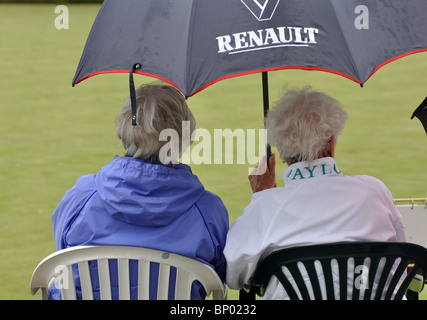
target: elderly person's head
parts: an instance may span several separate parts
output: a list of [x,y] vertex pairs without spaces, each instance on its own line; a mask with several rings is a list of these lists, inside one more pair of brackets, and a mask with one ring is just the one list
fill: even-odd
[[193,115],[187,105],[184,97],[178,90],[171,86],[160,84],[151,84],[142,86],[136,90],[136,126],[132,126],[131,122],[132,114],[130,97],[126,100],[116,118],[117,136],[121,141],[125,150],[125,156],[140,158],[147,161],[156,162],[160,161],[160,150],[169,141],[162,141],[160,135],[163,130],[167,129],[175,131],[178,135],[179,139],[179,155],[172,162],[176,161],[184,150],[181,149],[183,132],[183,123],[189,125],[190,135],[195,129],[195,120]]
[[329,156],[334,156],[334,149],[337,138],[344,127],[347,118],[347,114],[342,108],[339,102],[327,95],[320,92],[311,91],[311,88],[308,87],[303,89],[287,90],[282,98],[268,115],[266,120],[267,136],[268,142],[272,145],[276,146],[279,152],[281,159],[290,165],[296,162],[303,161],[310,162],[322,157]]

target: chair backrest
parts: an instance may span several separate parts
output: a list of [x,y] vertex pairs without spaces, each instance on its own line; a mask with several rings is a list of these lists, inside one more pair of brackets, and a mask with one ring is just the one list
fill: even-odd
[[287,248],[273,252],[259,264],[255,272],[251,287],[251,291],[263,296],[268,285],[273,276],[277,278],[291,300],[380,300],[397,300],[402,299],[408,287],[413,279],[421,274],[423,284],[427,273],[427,249],[418,245],[407,243],[377,242],[346,242]]
[[174,298],[178,300],[190,300],[192,285],[194,281],[200,282],[209,296],[212,292],[212,299],[221,300],[225,298],[224,285],[214,270],[209,266],[198,261],[171,253],[138,247],[118,246],[80,246],[65,249],[54,253],[45,258],[34,270],[31,281],[30,288],[33,295],[40,289],[42,290],[42,299],[48,299],[48,287],[53,278],[60,282],[61,296],[64,300],[76,300],[76,291],[73,270],[77,266],[80,279],[80,285],[83,299],[93,299],[93,291],[89,263],[97,262],[100,298],[108,300],[112,298],[110,278],[109,261],[113,260],[117,261],[117,268],[119,288],[119,299],[130,299],[129,262],[137,260],[138,264],[138,299],[145,300],[149,299],[150,263],[159,263],[158,276],[157,299],[168,300],[169,285],[171,280],[171,269],[176,267],[175,290]]

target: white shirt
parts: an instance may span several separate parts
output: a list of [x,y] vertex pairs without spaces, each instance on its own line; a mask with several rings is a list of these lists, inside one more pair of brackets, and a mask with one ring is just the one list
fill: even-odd
[[[228,233],[224,254],[227,261],[227,284],[232,289],[240,289],[245,285],[249,284],[258,262],[272,252],[286,247],[345,241],[390,241],[405,242],[403,219],[394,204],[390,192],[382,182],[370,176],[344,176],[337,167],[333,158],[319,158],[311,163],[300,162],[289,166],[283,176],[286,187],[269,189],[252,194],[251,202],[243,211],[241,216],[232,225]],[[277,282],[272,281],[266,291],[264,299],[286,299],[287,296]]]

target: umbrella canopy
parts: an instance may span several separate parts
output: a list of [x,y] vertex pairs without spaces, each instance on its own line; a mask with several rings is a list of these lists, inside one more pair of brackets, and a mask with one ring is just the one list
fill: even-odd
[[182,0],[178,1],[162,0],[105,0],[91,30],[73,81],[73,85],[87,78],[98,74],[116,72],[134,72],[161,79],[175,86],[189,97],[219,80],[241,75],[289,68],[326,71],[341,75],[362,84],[380,67],[391,61],[409,54],[427,50],[427,20],[425,16],[427,9],[427,0],[345,0]]

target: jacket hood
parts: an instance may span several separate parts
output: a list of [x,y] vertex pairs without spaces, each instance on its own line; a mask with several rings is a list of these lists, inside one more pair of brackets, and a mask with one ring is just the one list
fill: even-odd
[[189,166],[182,164],[178,164],[171,166],[165,166],[161,164],[153,164],[136,158],[116,156],[114,160],[100,170],[95,179],[97,191],[102,202],[109,214],[116,219],[132,224],[143,226],[161,226],[169,224],[178,217],[189,210],[205,191],[203,186],[197,177],[191,171]]

